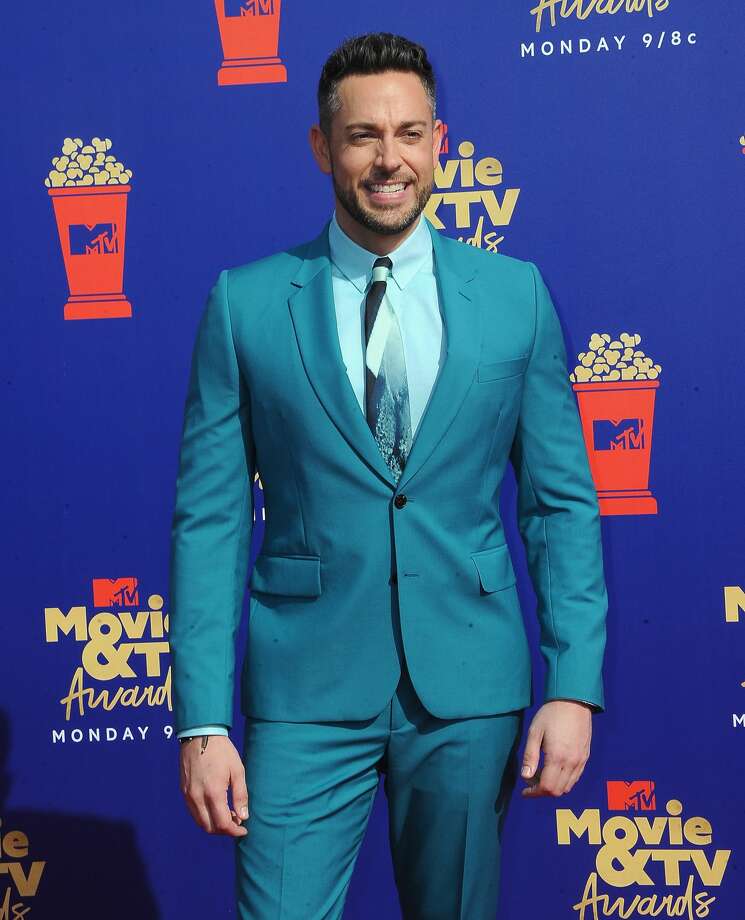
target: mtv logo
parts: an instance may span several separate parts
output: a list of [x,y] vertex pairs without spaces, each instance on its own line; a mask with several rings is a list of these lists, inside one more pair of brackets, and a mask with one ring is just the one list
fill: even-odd
[[656,810],[655,789],[654,781],[647,781],[606,781],[607,790],[608,810],[631,811]]
[[275,13],[274,4],[274,0],[225,0],[224,11],[226,17],[253,16],[271,15]]
[[93,606],[107,608],[135,606],[139,604],[138,587],[138,579],[134,577],[116,579],[98,578],[92,579],[93,595]]
[[644,420],[640,418],[627,418],[618,420],[612,419],[598,419],[593,421],[593,445],[595,450],[628,450],[643,449],[645,445],[645,435]]
[[118,231],[115,223],[100,223],[92,225],[80,224],[69,224],[69,234],[70,254],[75,255],[104,254],[118,253]]

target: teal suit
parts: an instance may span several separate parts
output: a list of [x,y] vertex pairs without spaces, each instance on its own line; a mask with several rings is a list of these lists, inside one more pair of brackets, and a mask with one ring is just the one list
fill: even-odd
[[518,514],[540,620],[540,649],[546,664],[544,699],[574,697],[604,707],[602,676],[606,607],[598,506],[568,373],[564,339],[548,292],[534,264],[473,248],[439,234],[432,230],[448,353],[397,487],[355,399],[342,363],[334,322],[326,228],[311,243],[221,273],[201,319],[187,396],[172,540],[170,637],[176,730],[207,723],[233,724],[234,643],[247,579],[253,511],[252,481],[259,469],[266,513],[264,543],[251,575],[249,635],[241,681],[243,714],[278,720],[366,719],[379,713],[394,691],[400,673],[390,623],[389,575],[396,568],[405,651],[414,684],[427,709],[443,719],[504,712],[532,704],[530,655],[498,504],[500,485],[508,459],[514,464],[519,489]]
[[260,726],[327,722],[378,726],[405,676],[424,720],[513,720],[503,735],[502,769],[514,753],[517,712],[532,704],[531,661],[512,564],[499,511],[499,491],[508,459],[518,482],[518,522],[538,603],[541,653],[546,665],[544,699],[577,698],[604,709],[602,674],[607,604],[598,507],[571,385],[561,327],[546,287],[535,264],[480,250],[440,235],[430,224],[447,352],[398,485],[384,462],[345,373],[335,326],[327,227],[311,242],[220,273],[200,322],[188,386],[172,536],[170,638],[176,731],[204,724],[232,725],[235,641],[247,578],[253,515],[253,480],[258,471],[263,486],[266,515],[263,546],[251,573],[248,639],[241,676],[241,706],[250,733]]

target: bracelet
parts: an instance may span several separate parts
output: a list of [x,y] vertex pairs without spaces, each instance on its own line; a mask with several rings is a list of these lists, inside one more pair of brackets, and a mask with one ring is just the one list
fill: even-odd
[[197,738],[201,738],[201,747],[200,754],[204,754],[210,737],[214,737],[208,734],[203,734],[205,735],[187,736],[178,738],[180,745],[182,745]]

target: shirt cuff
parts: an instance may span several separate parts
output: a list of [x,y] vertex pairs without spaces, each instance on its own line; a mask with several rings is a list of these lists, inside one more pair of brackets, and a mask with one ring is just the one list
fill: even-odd
[[188,736],[219,735],[227,736],[229,734],[227,726],[223,725],[204,725],[184,730],[176,733],[177,738]]

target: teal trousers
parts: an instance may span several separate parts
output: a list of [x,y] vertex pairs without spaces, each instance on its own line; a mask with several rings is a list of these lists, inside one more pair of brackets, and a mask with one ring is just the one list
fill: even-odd
[[402,670],[394,696],[376,718],[366,721],[288,722],[246,718],[243,752],[249,798],[248,835],[235,839],[237,916],[243,920],[336,920],[342,918],[345,899],[382,772],[388,807],[390,847],[401,912],[405,920],[493,920],[497,918],[502,828],[517,777],[517,755],[525,710],[448,721],[434,717],[423,707],[410,680],[402,648],[394,588],[394,629]]

